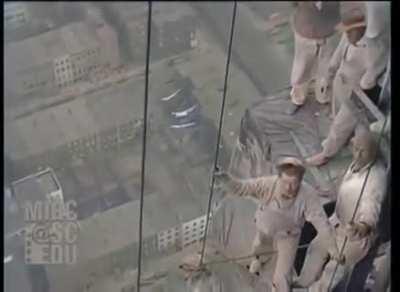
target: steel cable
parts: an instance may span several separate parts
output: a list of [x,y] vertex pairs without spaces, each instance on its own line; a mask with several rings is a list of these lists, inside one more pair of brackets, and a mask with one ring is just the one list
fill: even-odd
[[215,172],[217,168],[219,153],[221,136],[223,120],[225,105],[229,72],[231,58],[233,38],[236,18],[237,7],[237,3],[238,2],[234,1],[230,35],[226,65],[225,70],[225,74],[223,91],[223,95],[220,114],[218,131],[216,149],[215,155],[214,166],[212,172],[210,191],[206,216],[206,221],[204,233],[203,244],[202,248],[200,261],[200,265],[202,265],[204,257],[205,250],[208,230],[210,214],[211,214],[211,209],[213,194],[215,179]]
[[149,74],[150,49],[151,31],[152,6],[152,2],[150,0],[148,3],[147,34],[147,46],[146,53],[145,76],[144,103],[143,124],[142,152],[141,173],[141,179],[140,202],[139,225],[139,233],[138,256],[137,283],[137,291],[140,292],[141,262],[142,256],[143,222],[143,207],[144,195],[145,173],[146,149],[147,127],[148,105]]
[[[267,255],[271,255],[276,253],[279,251],[273,250],[269,251],[267,251],[253,254],[249,254],[249,255],[231,258],[227,258],[223,260],[217,261],[212,261],[204,263],[203,262],[203,266],[208,266],[208,265],[225,263],[229,262],[233,262],[243,260],[250,258],[253,258],[257,256]],[[299,245],[297,248],[298,250],[306,248],[310,245],[309,243],[307,244]]]

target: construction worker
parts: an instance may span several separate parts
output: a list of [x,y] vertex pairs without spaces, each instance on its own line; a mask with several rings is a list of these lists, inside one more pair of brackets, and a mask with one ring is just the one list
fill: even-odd
[[277,255],[277,261],[273,277],[273,291],[285,292],[290,290],[293,266],[302,229],[305,221],[310,221],[320,233],[324,234],[325,238],[331,238],[325,244],[332,258],[338,259],[339,252],[333,237],[333,230],[330,224],[314,189],[308,184],[302,180],[305,170],[302,162],[294,157],[287,157],[280,160],[277,164],[278,175],[269,176],[242,180],[235,178],[230,173],[220,172],[216,174],[217,181],[223,183],[228,194],[255,199],[260,203],[255,215],[255,220],[257,232],[252,245],[252,251],[255,256],[250,265],[249,269],[251,273],[258,273],[261,266],[259,256],[256,256],[263,244],[272,239]]
[[292,104],[286,113],[293,114],[305,102],[309,84],[313,76],[316,68],[316,79],[315,92],[317,101],[323,104],[329,102],[329,97],[324,90],[328,84],[325,78],[328,69],[327,65],[336,47],[336,43],[333,37],[335,33],[335,27],[340,21],[340,6],[338,1],[298,1],[292,20],[292,25],[295,38],[295,51],[291,77],[291,86],[292,84],[291,97]]
[[323,150],[319,153],[307,159],[306,162],[310,165],[319,166],[328,162],[347,142],[360,122],[368,123],[362,116],[356,113],[353,104],[350,100],[353,89],[360,86],[360,82],[365,74],[369,74],[369,63],[367,60],[371,54],[369,45],[357,45],[364,35],[366,28],[366,24],[364,15],[359,9],[352,10],[342,17],[342,22],[337,27],[337,29],[344,32],[341,41],[330,62],[327,79],[329,84],[333,84],[333,99],[339,104],[340,108],[331,125],[327,138],[323,141],[322,146]]
[[[386,171],[381,159],[374,160],[377,150],[376,138],[366,129],[357,132],[352,141],[352,150],[353,160],[344,175],[338,189],[336,206],[333,214],[329,219],[335,230],[337,244],[342,250],[344,242],[346,242],[343,251],[345,262],[340,264],[335,274],[336,262],[330,261],[325,265],[329,251],[320,243],[324,242],[323,234],[318,234],[309,246],[300,277],[295,281],[297,286],[308,287],[312,284],[310,291],[326,291],[333,276],[332,289],[344,278],[351,275],[352,270],[356,264],[366,256],[376,237],[376,229],[379,218],[381,206],[386,190]],[[367,177],[368,169],[371,167],[370,172]],[[366,177],[367,181],[364,189],[364,184]],[[363,189],[361,200],[360,195]]]

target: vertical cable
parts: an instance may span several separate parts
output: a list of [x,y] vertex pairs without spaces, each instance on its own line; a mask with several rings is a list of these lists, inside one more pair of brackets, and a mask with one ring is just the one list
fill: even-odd
[[144,195],[145,173],[146,149],[147,127],[148,103],[149,74],[150,49],[151,31],[152,5],[152,3],[151,1],[148,2],[147,37],[146,63],[145,68],[145,83],[144,100],[143,127],[142,150],[141,177],[140,207],[139,220],[139,234],[138,257],[137,282],[137,291],[140,292],[141,265],[142,255],[143,218],[143,207]]
[[217,168],[219,153],[221,136],[223,120],[227,89],[227,85],[228,81],[231,56],[234,31],[236,16],[237,7],[237,3],[238,2],[234,1],[230,35],[226,65],[225,70],[225,74],[223,91],[223,95],[220,114],[219,125],[217,139],[216,150],[213,171],[211,180],[210,193],[208,201],[208,206],[206,216],[206,223],[205,228],[202,248],[200,261],[200,265],[204,264],[203,263],[207,237],[209,223],[209,219],[211,211],[212,200],[215,180],[215,172]]

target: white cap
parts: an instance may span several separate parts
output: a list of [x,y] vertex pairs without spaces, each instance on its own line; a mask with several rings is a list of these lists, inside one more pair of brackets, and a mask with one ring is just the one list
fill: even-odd
[[303,170],[305,169],[304,164],[301,160],[295,157],[285,157],[280,159],[279,159],[276,164],[276,168],[278,169],[284,165],[293,165],[303,169]]

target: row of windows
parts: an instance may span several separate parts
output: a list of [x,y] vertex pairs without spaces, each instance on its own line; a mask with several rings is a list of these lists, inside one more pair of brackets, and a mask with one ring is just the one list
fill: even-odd
[[[56,62],[56,71],[57,73],[64,72],[71,69],[72,67],[73,71],[76,67],[76,66],[73,62],[72,64],[68,58],[67,59]],[[99,48],[95,49],[86,51],[88,52],[84,55],[78,55],[75,60],[79,62],[82,58],[83,59],[87,56],[88,56],[100,53],[100,49]],[[81,69],[78,69],[80,74],[81,73],[82,73]],[[89,70],[92,69],[94,68],[89,68]]]
[[45,86],[47,82],[45,81],[40,81],[42,82],[38,81],[33,83],[30,83],[26,81],[23,82],[23,87],[26,89],[32,89],[37,87],[41,87]]
[[56,78],[58,82],[62,82],[67,80],[71,80],[72,78],[67,74],[59,74],[61,75],[57,75]]
[[66,65],[68,63],[69,65],[69,59],[68,58],[64,60],[60,60],[59,62],[56,62],[56,66],[63,66],[65,62]]
[[85,59],[85,57],[90,56],[97,54],[101,53],[100,52],[100,48],[95,48],[97,49],[92,49],[88,50],[84,53],[76,56],[76,60],[79,61],[82,59]]
[[67,86],[73,85],[73,84],[77,82],[84,81],[84,77],[76,77],[72,80],[62,80],[57,83],[57,86],[60,88]]
[[56,68],[56,73],[58,74],[63,73],[70,70],[71,69],[73,70],[73,74],[80,74],[89,72],[91,70],[100,68],[100,65],[93,65],[86,68],[78,68],[77,70],[75,64],[70,65],[72,66],[68,65],[66,67]]
[[57,84],[59,88],[66,87],[64,86],[69,86],[75,83],[73,82],[75,81],[69,80],[67,81],[63,81]]

